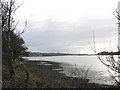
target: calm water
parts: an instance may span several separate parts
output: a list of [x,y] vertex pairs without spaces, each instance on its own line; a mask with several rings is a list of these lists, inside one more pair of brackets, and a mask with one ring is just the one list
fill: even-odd
[[[110,84],[114,83],[114,82],[107,71],[107,69],[100,61],[96,56],[51,56],[47,57],[23,57],[29,60],[40,61],[38,60],[47,61],[58,62],[62,64],[60,65],[63,69],[64,71],[59,72],[62,73],[63,73],[68,76],[72,76],[76,77],[79,76],[75,74],[75,67],[77,67],[79,71],[79,72],[83,72],[79,75],[82,77],[85,77],[81,75],[86,73],[85,72],[87,71],[88,67],[89,69],[88,73],[86,77],[90,79],[90,82],[94,82],[104,84]],[[104,58],[107,56],[102,56],[102,58]],[[117,59],[117,56],[114,57]]]

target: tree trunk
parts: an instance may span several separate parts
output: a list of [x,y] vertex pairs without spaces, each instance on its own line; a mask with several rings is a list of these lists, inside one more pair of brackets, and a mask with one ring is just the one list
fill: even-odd
[[13,65],[13,58],[11,44],[11,19],[12,5],[13,5],[12,2],[13,4],[12,0],[11,0],[9,5],[10,5],[8,13],[9,13],[8,16],[8,46],[9,58],[9,62],[8,60],[9,64],[9,68],[11,77],[12,79],[15,75],[15,73]]
[[[120,20],[118,18],[118,49],[120,52]],[[120,70],[120,55],[118,55],[118,79],[120,85],[120,82],[120,72],[119,74]],[[120,16],[120,0],[118,3],[118,13],[119,15],[117,16]],[[119,84],[119,88],[120,86]]]

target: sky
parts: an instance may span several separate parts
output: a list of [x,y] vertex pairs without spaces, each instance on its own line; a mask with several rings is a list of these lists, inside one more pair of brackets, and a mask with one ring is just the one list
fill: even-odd
[[116,51],[117,49],[117,42],[118,44],[117,36],[118,38],[117,20],[113,14],[115,14],[115,9],[117,9],[117,5],[119,0],[17,0],[16,6],[17,5],[21,4],[21,6],[16,12],[14,16],[15,20],[15,21],[19,21],[19,23],[17,29],[21,31],[24,27],[24,23],[27,19],[27,29],[25,33],[22,36],[25,41],[25,45],[30,49],[27,50],[31,51],[48,52],[55,52],[72,53],[85,53],[85,54],[89,53],[93,53],[93,51],[91,47],[94,47],[93,38],[94,35],[95,39],[96,52],[107,51]]

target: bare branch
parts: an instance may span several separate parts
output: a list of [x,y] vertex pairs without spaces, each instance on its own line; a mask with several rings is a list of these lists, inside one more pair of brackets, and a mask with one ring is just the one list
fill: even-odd
[[22,34],[27,30],[27,19],[25,22],[25,25],[21,33],[20,31],[17,35],[18,37]]

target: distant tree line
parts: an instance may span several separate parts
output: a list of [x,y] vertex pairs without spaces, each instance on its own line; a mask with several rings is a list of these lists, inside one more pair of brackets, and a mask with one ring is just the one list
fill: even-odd
[[120,51],[114,52],[108,52],[104,51],[97,54],[100,55],[120,55]]

